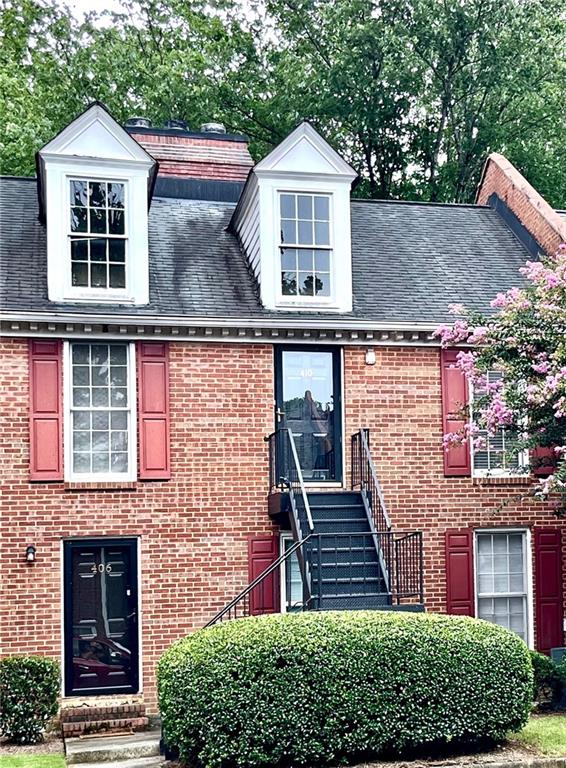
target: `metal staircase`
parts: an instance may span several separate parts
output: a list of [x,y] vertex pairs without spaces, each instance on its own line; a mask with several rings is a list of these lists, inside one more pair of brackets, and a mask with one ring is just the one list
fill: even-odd
[[420,531],[398,532],[393,530],[386,509],[383,495],[369,450],[369,430],[361,429],[351,437],[351,491],[307,492],[303,479],[294,438],[290,429],[279,429],[266,439],[269,445],[270,493],[277,494],[279,505],[275,515],[288,521],[294,538],[294,544],[216,615],[206,626],[228,619],[249,615],[253,592],[285,562],[295,555],[298,560],[303,590],[301,610],[353,610],[358,609],[423,610],[423,578],[422,535]]
[[387,573],[379,557],[379,538],[371,531],[361,492],[335,492],[331,493],[309,493],[308,497],[314,526],[312,538],[307,545],[307,549],[311,571],[311,609],[324,610],[354,609],[384,607],[391,604]]

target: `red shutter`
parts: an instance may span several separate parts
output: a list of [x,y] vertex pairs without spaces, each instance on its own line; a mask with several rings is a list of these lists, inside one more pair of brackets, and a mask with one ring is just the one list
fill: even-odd
[[30,340],[29,352],[30,400],[30,481],[50,481],[63,479],[62,431],[63,427],[62,408],[62,343],[58,340],[48,341]]
[[549,653],[550,649],[564,645],[563,618],[562,571],[561,530],[557,529],[543,528],[535,528],[534,533],[536,596],[535,602],[536,610],[536,624],[537,648],[540,652]]
[[171,475],[170,466],[169,389],[169,351],[167,343],[140,342],[137,347],[138,387],[139,453],[140,457],[138,474],[140,479],[154,480],[159,479],[169,479]]
[[532,471],[535,476],[546,477],[554,473],[556,466],[556,455],[553,448],[549,446],[547,447],[540,447],[534,448],[531,452]]
[[471,616],[475,616],[474,597],[473,555],[472,530],[448,530],[445,535],[446,560],[447,600],[447,613]]
[[[461,412],[468,402],[468,385],[464,374],[456,365],[458,349],[442,349],[441,354],[441,376],[442,398],[443,433],[460,432],[466,422]],[[471,465],[469,443],[465,442],[452,445],[444,453],[444,476],[471,476]]]
[[[275,535],[255,537],[249,539],[248,555],[249,559],[249,579],[250,583],[264,572],[279,556],[279,538]],[[255,587],[250,596],[250,614],[255,615],[280,612],[279,581],[278,568]]]

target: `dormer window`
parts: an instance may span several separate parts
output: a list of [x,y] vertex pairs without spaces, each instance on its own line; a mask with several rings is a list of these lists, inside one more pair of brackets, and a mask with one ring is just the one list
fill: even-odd
[[303,297],[327,299],[332,296],[331,273],[332,251],[330,237],[330,195],[282,192],[279,196],[280,230],[281,286],[282,297]]
[[107,289],[122,290],[126,288],[126,250],[127,244],[126,221],[126,184],[122,182],[85,179],[71,179],[69,183],[70,191],[69,239],[70,243],[70,262],[73,287],[83,287],[91,289]]
[[49,301],[60,303],[77,303],[143,305],[149,303],[149,259],[148,208],[157,166],[155,161],[109,114],[100,104],[95,103],[38,152],[40,217],[47,229],[47,276]]
[[302,123],[265,158],[255,166],[247,181],[230,224],[230,230],[237,234],[259,286],[261,302],[266,309],[299,312],[351,312],[353,307],[351,233],[350,187],[357,174],[308,123]]

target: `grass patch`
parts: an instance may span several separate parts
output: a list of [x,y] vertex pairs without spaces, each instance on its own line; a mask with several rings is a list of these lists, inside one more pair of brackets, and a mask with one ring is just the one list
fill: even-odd
[[0,756],[0,768],[65,768],[65,758],[61,755],[34,755],[27,754],[23,755],[18,755]]
[[512,739],[533,747],[543,754],[550,757],[559,757],[566,756],[566,715],[550,715],[546,716],[532,716],[525,728],[520,732],[512,735]]

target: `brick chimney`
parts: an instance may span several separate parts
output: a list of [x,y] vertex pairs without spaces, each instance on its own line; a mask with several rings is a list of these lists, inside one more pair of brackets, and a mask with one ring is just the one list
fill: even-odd
[[125,128],[136,141],[159,163],[159,176],[237,182],[245,181],[253,162],[248,150],[248,140],[245,135],[227,134],[223,125],[216,123],[209,123],[202,126],[200,131],[188,131],[183,121],[172,120],[163,128],[152,128],[147,121],[140,118],[132,118],[126,122]]
[[542,197],[504,156],[493,152],[486,161],[476,199],[478,204],[486,204],[499,208],[502,203],[510,210],[537,243],[542,251],[550,255],[554,254],[561,243],[566,242],[566,222]]

